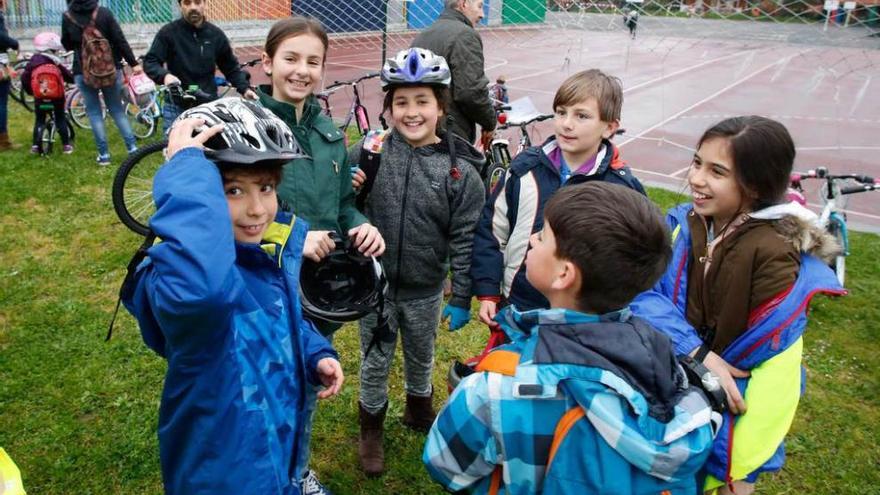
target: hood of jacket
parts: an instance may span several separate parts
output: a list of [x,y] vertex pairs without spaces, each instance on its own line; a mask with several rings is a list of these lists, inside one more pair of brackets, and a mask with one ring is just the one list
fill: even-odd
[[68,8],[71,12],[78,13],[90,13],[95,10],[98,6],[98,0],[70,0],[68,3]]
[[837,255],[842,252],[842,248],[834,237],[818,224],[818,216],[797,202],[779,204],[753,212],[748,217],[761,220],[775,220],[774,229],[799,251],[809,254],[827,263],[831,263]]
[[[666,479],[670,478],[684,460],[675,449],[692,447],[688,434],[712,424],[712,410],[701,393],[688,385],[686,376],[676,360],[669,339],[632,314],[629,308],[602,315],[591,315],[563,309],[535,310],[521,313],[509,307],[502,310],[496,319],[516,346],[523,350],[515,379],[526,384],[531,376],[544,387],[558,385],[578,403],[596,429],[618,453],[644,472]],[[697,450],[707,449],[709,432],[704,430],[705,441]]]

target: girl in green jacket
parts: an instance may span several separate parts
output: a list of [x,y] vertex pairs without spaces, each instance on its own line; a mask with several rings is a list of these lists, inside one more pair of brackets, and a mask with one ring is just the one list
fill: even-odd
[[[321,108],[313,94],[320,84],[324,71],[328,37],[318,20],[299,17],[292,17],[277,21],[269,31],[262,56],[262,66],[272,83],[258,89],[260,102],[288,124],[300,145],[309,157],[291,161],[284,167],[282,180],[277,191],[281,204],[309,223],[310,227],[303,249],[303,255],[317,262],[333,250],[334,244],[329,234],[331,230],[349,236],[357,248],[366,256],[379,256],[384,252],[385,242],[377,229],[355,208],[355,198],[343,135],[331,120],[321,113]],[[303,495],[329,494],[308,466],[310,451],[311,419],[304,425],[303,438],[293,471],[299,477]],[[317,389],[307,391],[305,407],[310,418],[315,408]],[[320,332],[329,337],[340,325],[327,322],[316,322]]]

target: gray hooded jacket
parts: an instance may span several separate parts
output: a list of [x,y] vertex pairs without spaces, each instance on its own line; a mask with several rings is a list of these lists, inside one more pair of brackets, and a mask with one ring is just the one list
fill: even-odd
[[[384,140],[380,164],[373,187],[365,204],[365,212],[371,224],[378,228],[386,243],[386,250],[382,257],[382,264],[390,286],[389,296],[396,301],[420,298],[438,294],[451,264],[453,287],[452,305],[468,308],[471,295],[470,263],[474,228],[485,200],[484,190],[477,166],[482,166],[483,156],[461,138],[455,138],[458,174],[453,174],[445,136],[440,143],[414,148],[394,129]],[[349,162],[356,165],[360,162],[363,140],[349,150]]]

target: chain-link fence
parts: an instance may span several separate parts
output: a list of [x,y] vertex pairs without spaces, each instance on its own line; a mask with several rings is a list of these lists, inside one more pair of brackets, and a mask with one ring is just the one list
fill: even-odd
[[[798,169],[826,164],[833,169],[878,174],[876,137],[880,132],[880,75],[880,0],[845,1],[825,0],[484,0],[484,16],[478,29],[484,43],[487,76],[492,80],[504,74],[512,99],[529,96],[540,111],[549,112],[553,93],[564,78],[580,69],[595,67],[622,78],[625,94],[622,124],[628,132],[618,140],[634,168],[648,181],[679,188],[699,133],[718,119],[735,114],[759,113],[778,119],[791,129],[798,145]],[[207,18],[226,32],[241,57],[258,56],[271,23],[292,13],[317,17],[332,35],[325,82],[353,77],[379,68],[383,56],[407,47],[418,32],[433,23],[444,7],[443,0],[207,0]],[[144,53],[159,27],[179,16],[177,0],[101,0],[118,18],[137,53]],[[8,0],[7,23],[12,34],[25,43],[42,29],[59,30],[65,0]],[[853,200],[853,221],[880,226],[880,207],[866,194]],[[378,111],[379,91],[374,79],[365,90],[371,114]],[[535,128],[536,140],[552,132],[549,121]]]

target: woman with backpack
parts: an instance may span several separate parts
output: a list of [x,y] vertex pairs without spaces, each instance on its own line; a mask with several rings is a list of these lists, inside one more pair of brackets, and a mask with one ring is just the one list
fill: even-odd
[[136,142],[122,104],[122,85],[123,77],[121,61],[123,57],[136,75],[143,72],[113,14],[106,7],[98,7],[98,0],[68,0],[68,9],[62,17],[62,43],[65,49],[74,51],[73,73],[76,84],[83,96],[98,151],[97,161],[100,166],[110,165],[110,155],[103,118],[99,92],[103,95],[104,103],[122,135],[129,154],[136,150]]

